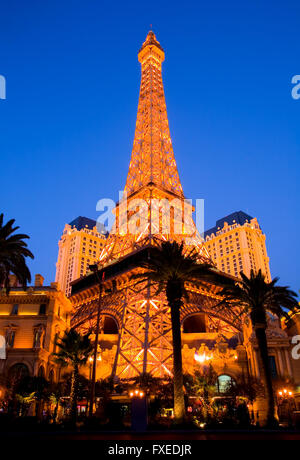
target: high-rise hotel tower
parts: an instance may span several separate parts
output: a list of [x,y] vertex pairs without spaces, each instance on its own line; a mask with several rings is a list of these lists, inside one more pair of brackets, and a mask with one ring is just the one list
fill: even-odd
[[66,224],[59,242],[59,248],[58,259],[56,265],[56,276],[55,281],[59,283],[60,288],[68,297],[71,292],[71,282],[86,275],[90,264],[94,264],[98,259],[106,241],[106,233],[104,229],[99,231],[99,225],[96,225],[96,221],[85,217],[79,216],[68,224]]
[[256,218],[254,218],[241,211],[237,211],[221,219],[217,220],[216,226],[210,229],[205,232],[205,246],[212,260],[220,270],[231,275],[238,277],[241,271],[249,277],[252,268],[256,273],[260,269],[265,276],[267,281],[271,281],[269,263],[269,259],[266,248],[266,238],[262,231]]

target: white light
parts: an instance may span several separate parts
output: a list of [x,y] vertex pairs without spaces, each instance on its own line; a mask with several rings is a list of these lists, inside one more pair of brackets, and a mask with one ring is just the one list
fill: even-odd
[[194,359],[198,362],[202,363],[211,359],[213,358],[209,356],[208,355],[207,357],[205,353],[200,355],[199,356],[196,352],[194,355]]

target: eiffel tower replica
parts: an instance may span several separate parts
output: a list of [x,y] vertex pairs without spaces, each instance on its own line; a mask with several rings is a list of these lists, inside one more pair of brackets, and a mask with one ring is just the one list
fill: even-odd
[[[141,64],[141,82],[134,142],[124,194],[115,209],[115,221],[99,260],[99,276],[104,276],[104,290],[101,300],[101,318],[112,318],[118,326],[118,340],[116,346],[116,352],[111,364],[111,374],[121,379],[149,373],[156,377],[172,376],[172,338],[169,308],[164,293],[157,294],[157,287],[148,281],[138,282],[133,280],[132,275],[140,270],[139,263],[149,257],[154,247],[167,240],[182,242],[187,251],[193,248],[197,253],[199,262],[210,261],[201,237],[198,232],[192,217],[193,209],[189,201],[185,199],[176,164],[170,135],[162,77],[162,63],[165,57],[164,51],[151,30],[138,53],[138,59]],[[196,287],[191,284],[187,286],[189,293],[189,300],[183,307],[181,313],[182,321],[191,315],[197,313],[204,313],[209,316],[210,328],[221,329],[224,334],[236,332],[239,328],[234,313],[218,311],[217,304],[219,299],[218,286]],[[95,328],[99,291],[99,286],[95,274],[89,274],[83,279],[73,282],[71,300],[75,308],[71,326],[86,330]]]

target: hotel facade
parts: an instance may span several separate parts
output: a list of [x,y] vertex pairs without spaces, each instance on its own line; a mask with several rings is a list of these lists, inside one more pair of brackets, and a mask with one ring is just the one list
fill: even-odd
[[57,382],[60,378],[60,368],[54,361],[52,355],[56,348],[55,343],[56,338],[63,335],[64,331],[69,328],[72,312],[72,305],[63,292],[59,290],[58,284],[54,282],[49,286],[43,286],[43,277],[38,274],[35,278],[35,284],[25,290],[16,283],[15,277],[11,275],[11,286],[9,294],[3,289],[0,294],[0,336],[5,337],[6,347],[6,354],[5,359],[0,359],[0,377],[13,378],[23,376],[38,376],[46,378],[51,382]]
[[79,216],[70,223],[65,225],[61,238],[58,244],[59,246],[58,257],[56,265],[56,275],[55,280],[59,285],[61,290],[68,296],[71,294],[71,282],[84,276],[89,270],[89,265],[95,263],[99,258],[102,250],[105,244],[107,235],[102,226],[97,225],[96,221],[85,217]]
[[215,227],[205,231],[204,235],[206,248],[213,262],[221,271],[237,277],[241,271],[249,277],[251,269],[256,272],[260,269],[265,276],[267,281],[271,281],[271,277],[269,263],[266,246],[266,237],[263,233],[256,218],[254,218],[241,211],[238,211],[218,220]]

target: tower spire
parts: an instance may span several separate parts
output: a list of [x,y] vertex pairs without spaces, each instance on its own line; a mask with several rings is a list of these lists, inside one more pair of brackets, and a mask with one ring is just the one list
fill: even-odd
[[152,30],[150,30],[143,44],[138,53],[138,59],[141,64],[141,82],[137,116],[135,133],[131,158],[125,189],[129,196],[143,187],[152,184],[159,188],[173,193],[183,198],[183,192],[178,173],[173,151],[169,128],[162,78],[162,63],[166,57],[163,49]]
[[198,250],[199,257],[207,260],[208,255],[192,218],[192,207],[184,196],[178,173],[173,151],[169,128],[162,78],[161,66],[166,54],[151,29],[138,53],[138,59],[141,64],[142,73],[134,141],[124,195],[114,210],[116,218],[108,239],[99,259],[100,263],[104,264],[120,258],[139,248],[158,243],[163,240],[174,240],[191,244]]

